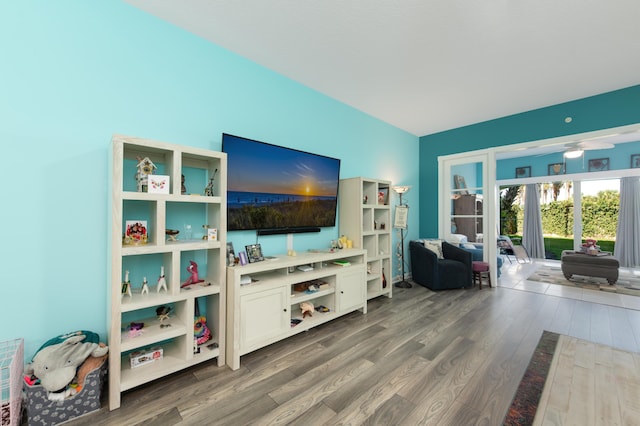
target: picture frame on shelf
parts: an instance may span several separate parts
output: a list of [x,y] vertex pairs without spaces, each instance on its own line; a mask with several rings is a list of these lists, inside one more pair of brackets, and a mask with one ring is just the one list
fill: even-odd
[[517,167],[515,170],[515,177],[518,178],[526,178],[531,177],[531,167],[529,166],[524,166],[522,167]]
[[549,176],[560,175],[565,174],[565,170],[564,163],[552,163],[548,165],[548,174]]
[[590,172],[605,171],[609,170],[609,158],[600,158],[596,159],[592,159],[588,160],[588,171]]
[[164,194],[170,194],[170,177],[167,175],[148,175],[148,186],[147,193]]
[[261,246],[260,244],[251,244],[245,246],[246,254],[248,262],[251,263],[259,262],[264,260],[264,257],[262,253]]
[[378,204],[382,205],[386,205],[388,202],[388,193],[389,189],[385,187],[381,187],[383,188],[379,188],[378,197]]
[[123,245],[137,245],[146,244],[148,241],[148,237],[147,220],[126,220],[125,223],[125,230],[123,238]]
[[640,168],[640,154],[632,154],[630,157],[630,167],[633,168]]

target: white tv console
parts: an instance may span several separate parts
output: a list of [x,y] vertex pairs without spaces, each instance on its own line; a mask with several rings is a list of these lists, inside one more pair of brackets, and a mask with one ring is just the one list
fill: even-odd
[[[241,266],[227,267],[227,364],[234,370],[240,368],[240,356],[329,321],[356,310],[367,311],[366,249],[344,249],[333,252],[310,251],[291,256],[283,255],[267,260]],[[315,307],[322,306],[329,308],[327,312],[312,311],[312,316],[303,317],[300,306],[304,302],[311,302]],[[321,288],[314,292],[295,291],[300,285],[311,282],[317,284]],[[297,268],[302,265],[311,265],[314,270],[303,272]],[[336,260],[349,262],[346,266],[335,264]],[[302,320],[297,324],[293,326],[295,320]],[[250,277],[249,284],[240,284],[249,281],[246,277]]]

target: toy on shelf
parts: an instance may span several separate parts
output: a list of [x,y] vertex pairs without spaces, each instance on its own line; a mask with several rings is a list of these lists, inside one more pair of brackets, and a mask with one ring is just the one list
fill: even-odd
[[198,299],[196,297],[195,301],[195,311],[194,332],[195,342],[197,346],[193,349],[196,353],[200,351],[199,350],[198,346],[204,344],[212,338],[211,332],[206,323],[206,317],[200,314],[199,303]]
[[166,292],[168,291],[167,289],[167,285],[165,277],[164,266],[161,266],[161,268],[160,277],[158,278],[157,287],[157,293],[159,293],[162,289]]
[[129,337],[132,338],[138,337],[142,335],[143,331],[144,323],[131,322],[129,326]]
[[141,293],[142,295],[147,294],[149,293],[149,289],[147,280],[146,275],[143,279],[143,281]]
[[171,310],[171,307],[162,305],[157,308],[156,309],[156,313],[159,321],[160,321],[162,327],[164,320],[169,320],[169,314]]
[[214,194],[214,189],[213,191],[215,177],[217,173],[218,169],[215,169],[215,170],[212,177],[210,179],[208,184],[205,189],[204,194],[207,196],[213,196]]
[[129,278],[129,272],[127,269],[125,272],[125,276],[124,280],[122,284],[122,288],[121,292],[124,296],[125,294],[132,298],[131,284]]
[[301,312],[304,320],[307,315],[311,317],[313,316],[314,306],[312,302],[308,301],[300,303]]
[[190,285],[200,283],[205,281],[201,279],[199,279],[198,270],[198,266],[196,262],[190,260],[189,262],[190,262],[189,266],[187,266],[187,270],[191,275],[185,282],[181,284],[181,288],[183,288]]

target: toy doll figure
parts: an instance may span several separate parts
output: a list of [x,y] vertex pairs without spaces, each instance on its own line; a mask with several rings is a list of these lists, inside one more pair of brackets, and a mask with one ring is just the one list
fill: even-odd
[[181,283],[181,288],[194,284],[204,282],[204,280],[199,279],[198,272],[198,267],[197,263],[193,261],[189,261],[190,263],[188,267],[187,265],[187,270],[191,275],[182,285]]
[[169,291],[167,289],[167,284],[166,282],[164,270],[164,266],[161,266],[161,271],[159,279],[158,277],[157,288],[157,292],[158,294],[162,288],[165,292]]

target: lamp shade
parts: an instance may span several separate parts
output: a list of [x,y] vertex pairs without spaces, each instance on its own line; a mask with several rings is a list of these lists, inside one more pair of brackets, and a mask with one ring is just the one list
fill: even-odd
[[392,190],[397,193],[399,194],[403,194],[409,191],[411,187],[408,185],[398,185],[396,186],[392,186]]

